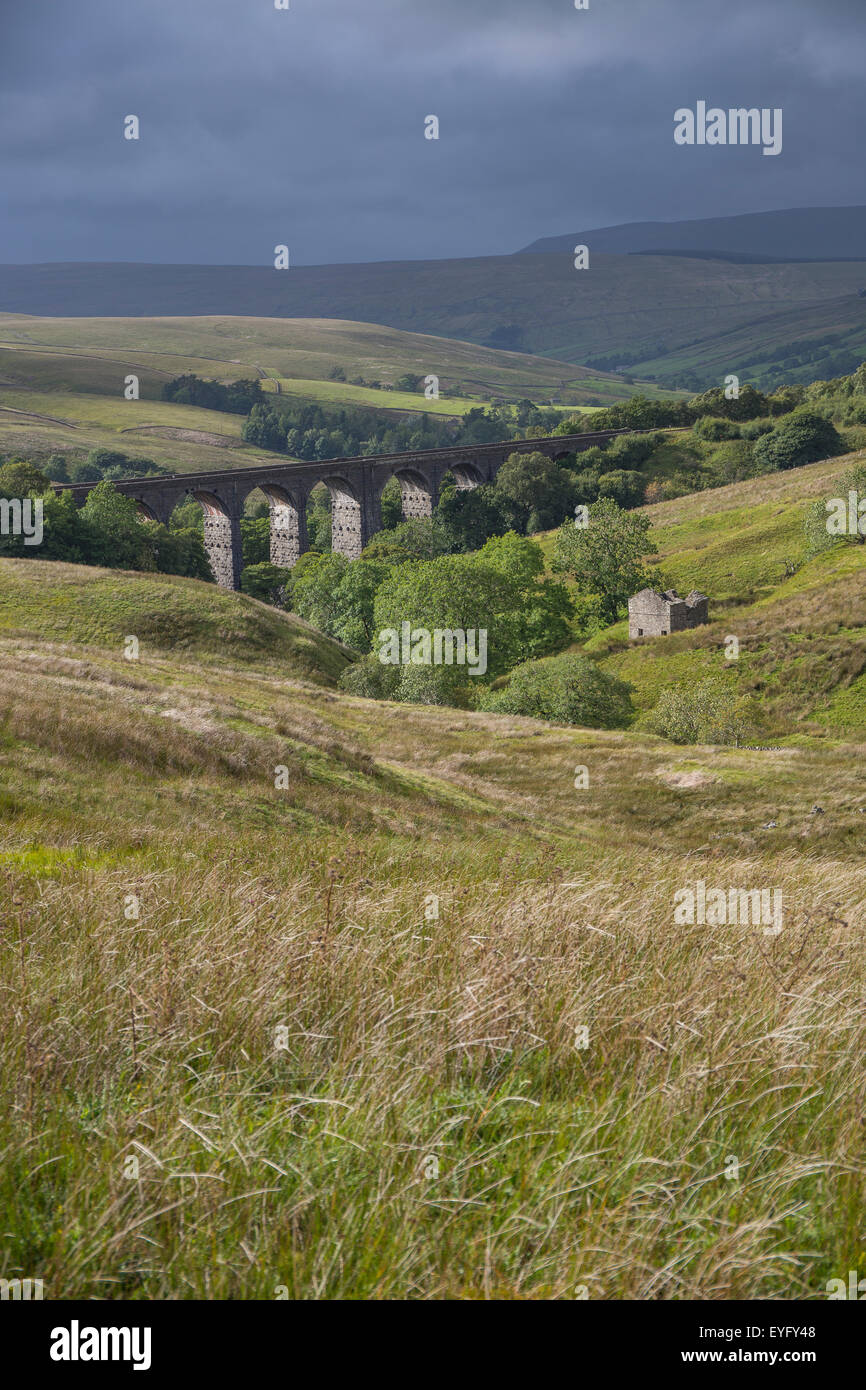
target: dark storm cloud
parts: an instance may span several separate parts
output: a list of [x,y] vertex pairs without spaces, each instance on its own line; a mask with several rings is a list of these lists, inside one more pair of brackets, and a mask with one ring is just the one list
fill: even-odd
[[[866,202],[860,150],[864,19],[861,0],[733,0],[719,4],[682,0],[591,0],[588,12],[562,0],[293,0],[289,12],[275,11],[272,0],[33,0],[24,7],[4,0],[0,25],[0,176],[5,194],[0,226],[0,261],[97,259],[269,263],[275,243],[288,242],[295,263],[489,254],[514,250],[537,237],[622,221],[706,216],[793,206]],[[673,144],[673,111],[702,99],[716,105],[784,108],[784,148],[776,159],[750,148],[679,148]],[[122,139],[122,119],[133,112],[142,119],[140,143]],[[423,119],[432,113],[442,121],[439,142],[423,139]]]

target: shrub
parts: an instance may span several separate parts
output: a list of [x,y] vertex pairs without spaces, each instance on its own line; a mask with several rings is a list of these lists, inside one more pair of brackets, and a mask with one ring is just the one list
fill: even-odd
[[712,453],[709,463],[717,480],[726,484],[737,482],[752,476],[756,470],[752,443],[744,439],[733,439],[724,443]]
[[773,421],[767,418],[753,420],[746,423],[741,426],[740,433],[743,439],[752,441],[772,432],[774,428]]
[[302,617],[327,635],[334,636],[339,615],[336,591],[349,566],[349,561],[342,555],[329,552],[318,554],[312,559],[312,552],[307,552],[302,566],[300,559],[294,569],[292,584],[294,610]]
[[584,470],[573,474],[574,498],[575,503],[588,505],[597,500],[599,493],[599,476],[594,470]]
[[498,472],[494,486],[496,496],[514,505],[522,529],[528,529],[529,522],[541,529],[547,529],[559,524],[571,511],[573,504],[573,475],[568,469],[560,468],[556,462],[539,453],[520,454],[516,453],[509,456]]
[[606,453],[605,462],[608,469],[636,470],[649,460],[655,449],[664,439],[664,435],[654,434],[629,434],[613,439]]
[[176,505],[169,519],[169,526],[170,530],[193,529],[203,535],[204,523],[204,515],[200,504],[190,496]]
[[127,463],[127,456],[120,452],[104,448],[95,448],[88,453],[86,463],[95,469],[100,477],[108,469],[114,467],[121,467]]
[[143,527],[156,569],[161,572],[181,575],[213,582],[214,578],[204,544],[201,530],[193,528],[170,528],[158,523],[138,523]]
[[410,665],[396,668],[399,672],[399,681],[396,687],[396,698],[402,702],[426,705],[450,706],[466,708],[473,704],[474,691],[480,684],[478,678],[468,678],[465,667],[441,665]]
[[161,391],[161,398],[167,401],[220,411],[246,415],[255,405],[262,403],[262,389],[259,379],[240,380],[230,383],[223,383],[199,378],[193,374],[184,374],[164,384]]
[[137,505],[134,500],[118,492],[109,481],[102,481],[90,491],[80,513],[88,541],[88,562],[111,567],[145,570],[155,569],[156,565],[149,542],[149,530],[139,522]]
[[44,470],[45,476],[49,479],[53,481],[65,483],[70,481],[68,467],[66,458],[59,454],[52,454],[45,465]]
[[270,557],[270,516],[260,517],[241,517],[240,527],[242,541],[242,554],[244,566],[257,566],[268,561]]
[[98,482],[102,480],[102,471],[97,465],[90,463],[85,460],[73,463],[70,472],[71,481],[75,483]]
[[636,512],[624,512],[612,498],[601,498],[589,508],[588,525],[583,528],[567,522],[556,535],[552,565],[554,571],[570,575],[580,594],[599,594],[607,621],[613,623],[631,595],[655,581],[655,575],[644,566],[644,557],[657,553],[657,547],[648,535],[651,523],[647,516]]
[[765,467],[785,470],[844,453],[844,442],[832,422],[816,412],[807,408],[799,408],[770,433],[763,436],[756,442],[754,452],[756,461]]
[[376,654],[371,654],[345,668],[339,680],[340,687],[355,696],[372,699],[395,699],[397,686],[400,682],[401,667],[380,663]]
[[807,555],[811,556],[832,548],[843,541],[843,537],[832,535],[827,528],[828,513],[824,500],[818,500],[811,504],[808,509],[804,521],[804,531],[806,542]]
[[[102,448],[90,450],[85,460],[73,463],[69,475],[73,482],[97,482],[101,480],[111,481],[141,476],[156,476],[166,474],[168,470],[150,459],[141,457],[130,457],[118,451]],[[56,481],[67,481],[67,478],[57,477]],[[60,456],[51,456],[54,460]]]
[[768,397],[768,405],[770,414],[775,416],[789,413],[801,405],[806,395],[806,386],[799,384],[780,386]]
[[[595,412],[592,417],[592,430],[628,428],[632,430],[678,426],[689,422],[691,418],[690,403],[650,400],[642,395],[636,395],[625,401]],[[586,430],[586,417],[576,416],[565,419],[552,431],[557,434],[579,433]]]
[[723,417],[705,415],[698,418],[692,428],[692,432],[697,438],[712,442],[735,439],[739,437],[741,432],[737,425]]
[[405,558],[428,560],[447,552],[448,542],[438,515],[431,518],[408,518],[391,527],[378,532],[361,553],[364,559],[395,558],[400,562]]
[[618,728],[627,725],[633,712],[629,685],[605,673],[590,659],[578,653],[568,652],[549,659],[524,663],[513,670],[506,687],[486,693],[480,706],[490,711],[530,716],[556,723],[596,728]]
[[45,474],[32,463],[26,460],[18,461],[3,462],[0,468],[0,496],[9,498],[30,496],[35,497],[41,496],[48,490],[48,480]]
[[630,508],[642,504],[647,481],[640,472],[628,470],[616,470],[601,475],[598,480],[598,496],[611,498],[623,508]]
[[606,443],[604,446],[594,445],[572,456],[574,460],[573,469],[578,474],[587,473],[595,476],[609,467],[608,458],[608,447]]
[[[850,491],[855,493],[858,500],[866,497],[866,465],[860,463],[853,466],[836,481],[832,498],[827,497],[815,502],[808,508],[804,523],[804,529],[808,555],[815,555],[840,544],[863,544],[866,539],[866,518],[859,517],[855,535],[849,534],[848,499]],[[838,500],[843,504],[843,524],[845,529],[840,532],[831,522],[831,517],[836,518],[837,509],[829,504]]]
[[529,538],[510,532],[503,536],[491,538],[480,551],[477,558],[504,576],[510,582],[511,634],[517,661],[549,655],[561,649],[569,643],[574,605],[566,586],[559,581],[545,577],[544,555],[538,544]]
[[727,744],[738,742],[744,731],[744,722],[739,712],[737,691],[719,677],[712,677],[695,684],[683,684],[665,688],[647,721],[647,728],[675,743],[682,744],[706,743]]
[[358,697],[372,699],[386,699],[407,703],[447,706],[468,707],[474,702],[473,687],[478,685],[478,680],[468,678],[465,667],[441,665],[402,665],[380,662],[378,652],[373,652],[346,668],[339,681],[341,688]]
[[375,594],[373,631],[377,634],[387,629],[400,632],[405,621],[414,629],[487,631],[490,677],[505,673],[523,654],[521,644],[525,637],[526,590],[521,580],[502,572],[479,556],[449,555],[426,561],[411,562],[394,568]]
[[714,387],[694,397],[687,403],[693,418],[709,415],[724,417],[730,420],[748,420],[767,413],[769,408],[768,398],[748,383],[740,387],[738,396],[729,398],[722,387]]

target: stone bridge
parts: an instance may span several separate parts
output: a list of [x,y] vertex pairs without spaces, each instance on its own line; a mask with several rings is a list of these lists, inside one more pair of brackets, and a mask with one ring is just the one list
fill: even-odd
[[[242,566],[240,523],[247,495],[259,488],[270,503],[270,551],[272,563],[290,568],[307,549],[306,505],[311,490],[324,482],[332,497],[332,549],[353,560],[377,531],[381,530],[381,493],[390,478],[396,478],[401,488],[403,517],[430,517],[438,499],[443,477],[450,472],[459,488],[472,488],[492,481],[507,458],[514,453],[540,452],[553,459],[593,447],[626,430],[596,432],[365,457],[340,458],[321,462],[276,462],[214,472],[115,481],[117,490],[135,500],[144,519],[167,523],[176,505],[188,496],[198,501],[204,513],[204,541],[214,575],[220,587],[239,589]],[[55,485],[58,491],[70,491],[80,506],[96,483]]]

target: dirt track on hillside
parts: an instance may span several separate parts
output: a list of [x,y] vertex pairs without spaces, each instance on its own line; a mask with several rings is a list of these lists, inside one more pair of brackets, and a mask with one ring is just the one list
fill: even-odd
[[26,419],[49,423],[59,424],[71,428],[76,429],[80,427],[72,421],[35,413],[27,412],[9,407],[0,407],[1,412],[21,416]]
[[243,442],[239,437],[229,436],[203,431],[156,425],[144,425],[146,426],[129,427],[122,430],[122,434],[130,433],[155,435],[164,438],[185,442],[209,445],[221,448],[242,448]]

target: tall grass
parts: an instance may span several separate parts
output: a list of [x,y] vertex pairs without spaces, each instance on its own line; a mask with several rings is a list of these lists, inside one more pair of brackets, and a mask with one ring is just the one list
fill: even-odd
[[[156,653],[133,669],[110,653],[7,641],[0,680],[0,992],[4,1021],[0,1046],[0,1275],[43,1277],[49,1298],[388,1298],[813,1298],[863,1260],[864,921],[860,750],[676,750],[650,737],[550,729],[533,721],[357,701],[215,656],[205,669],[188,658]],[[700,878],[715,886],[782,889],[785,926],[776,938],[751,925],[675,925],[673,893]],[[275,764],[290,767],[289,790],[274,788]],[[575,764],[590,768],[589,789],[574,789]]]

